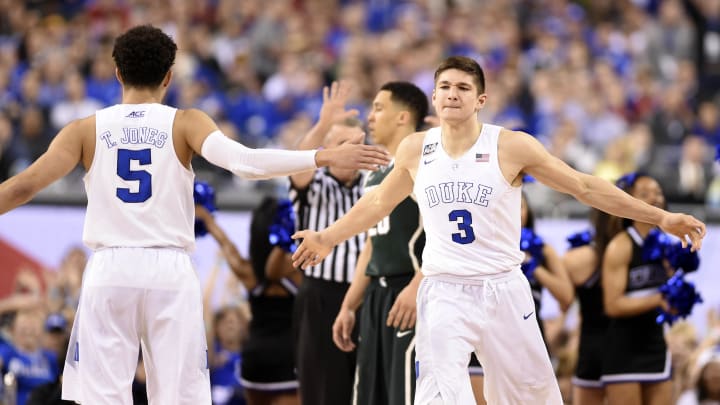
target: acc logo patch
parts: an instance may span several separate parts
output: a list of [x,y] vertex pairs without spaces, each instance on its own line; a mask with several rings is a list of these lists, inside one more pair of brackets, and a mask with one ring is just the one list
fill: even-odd
[[424,145],[423,154],[423,156],[434,153],[436,151],[437,145],[438,144],[436,141],[435,143],[429,144]]

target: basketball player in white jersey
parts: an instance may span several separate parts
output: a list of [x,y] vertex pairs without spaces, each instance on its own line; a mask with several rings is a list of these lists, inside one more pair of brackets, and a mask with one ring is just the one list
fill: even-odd
[[146,370],[149,402],[153,404],[209,405],[211,401],[200,285],[188,254],[194,247],[193,171],[190,162],[194,153],[200,154],[212,163],[247,178],[282,176],[327,165],[350,169],[370,169],[390,162],[379,148],[348,143],[338,148],[316,151],[251,150],[223,135],[210,117],[197,110],[178,110],[161,104],[172,77],[171,71],[177,48],[173,40],[157,28],[140,25],[117,37],[113,51],[117,76],[123,88],[122,103],[99,111],[93,116],[72,122],[60,131],[45,154],[26,170],[0,185],[0,214],[28,201],[40,190],[71,171],[80,162],[86,169],[85,183],[88,201],[83,240],[94,252],[85,271],[81,296],[64,372],[62,398],[85,404],[98,405],[132,404],[131,386],[141,345]]
[[529,285],[520,268],[524,256],[519,249],[521,209],[521,179],[527,173],[558,191],[571,194],[582,202],[614,214],[658,225],[666,231],[684,239],[688,235],[695,249],[699,249],[706,231],[703,223],[689,215],[670,213],[633,198],[606,181],[574,170],[550,154],[532,136],[477,121],[477,114],[486,102],[484,75],[476,61],[464,57],[449,57],[436,70],[432,102],[441,121],[441,126],[406,137],[397,151],[394,169],[377,188],[366,194],[347,215],[320,232],[299,231],[293,237],[304,240],[294,255],[295,266],[315,265],[339,242],[372,226],[389,214],[398,203],[414,192],[423,218],[427,240],[423,255],[422,271],[425,277],[418,291],[416,342],[418,374],[415,404],[475,404],[466,367],[473,350],[485,370],[484,394],[489,404],[561,404],[562,400],[549,358],[539,330]]

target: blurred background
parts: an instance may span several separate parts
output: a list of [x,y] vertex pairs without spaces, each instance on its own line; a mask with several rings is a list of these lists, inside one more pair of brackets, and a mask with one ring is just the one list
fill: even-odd
[[[201,108],[219,122],[224,133],[251,147],[293,148],[318,117],[323,86],[338,78],[352,81],[355,89],[349,107],[358,109],[364,119],[377,89],[388,80],[409,80],[431,95],[435,66],[448,55],[465,55],[476,59],[486,71],[488,101],[479,119],[532,133],[552,152],[575,168],[613,181],[624,173],[641,169],[661,180],[671,210],[688,212],[711,224],[696,281],[707,300],[691,318],[700,340],[708,328],[720,325],[714,311],[720,301],[716,292],[720,219],[720,164],[714,160],[720,143],[720,0],[287,0],[56,0],[0,0],[0,182],[24,169],[43,153],[61,126],[121,100],[111,55],[114,38],[132,25],[152,23],[171,35],[180,46],[166,103],[178,108]],[[87,252],[80,246],[85,195],[80,168],[41,193],[30,205],[0,217],[0,299],[40,290],[65,303],[56,308],[73,308]],[[287,180],[248,182],[212,167],[199,156],[193,163],[197,178],[213,185],[218,197],[218,220],[246,256],[250,210],[267,194],[286,196]],[[571,198],[530,182],[525,188],[539,221],[538,230],[561,253],[568,249],[564,236],[586,228],[586,208]],[[216,264],[217,247],[211,239],[199,240],[195,258],[201,278]],[[239,290],[226,271],[227,281],[220,281],[214,297],[219,306]]]

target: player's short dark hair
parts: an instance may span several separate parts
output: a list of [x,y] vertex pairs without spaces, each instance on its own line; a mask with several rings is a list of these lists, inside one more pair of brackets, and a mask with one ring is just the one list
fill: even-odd
[[455,69],[465,72],[473,76],[479,94],[485,93],[485,78],[484,73],[481,67],[474,59],[462,56],[450,56],[441,63],[436,70],[434,76],[434,80],[436,83],[440,74],[446,70]]
[[412,83],[403,81],[394,81],[386,83],[381,87],[380,91],[389,91],[391,94],[391,100],[396,103],[400,104],[407,108],[411,114],[414,122],[415,129],[418,130],[423,126],[424,119],[428,113],[429,107],[427,96],[422,90]]
[[117,38],[114,45],[112,55],[124,84],[131,87],[152,88],[159,86],[174,63],[177,49],[177,45],[169,36],[159,29],[150,25],[140,25],[132,28]]

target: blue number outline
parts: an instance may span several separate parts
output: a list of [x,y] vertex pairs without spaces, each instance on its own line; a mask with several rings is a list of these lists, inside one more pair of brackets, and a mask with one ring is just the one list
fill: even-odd
[[128,203],[139,203],[147,201],[152,195],[152,174],[145,170],[130,170],[130,162],[133,160],[138,161],[139,165],[148,165],[152,163],[151,154],[151,148],[139,150],[118,149],[117,160],[117,175],[121,178],[127,181],[139,181],[138,192],[131,192],[129,188],[116,188],[116,196],[122,201]]
[[460,244],[467,244],[471,243],[476,239],[472,225],[472,216],[470,212],[464,208],[460,210],[454,210],[449,213],[448,217],[450,222],[456,222],[459,232],[453,233],[451,235],[453,242]]

